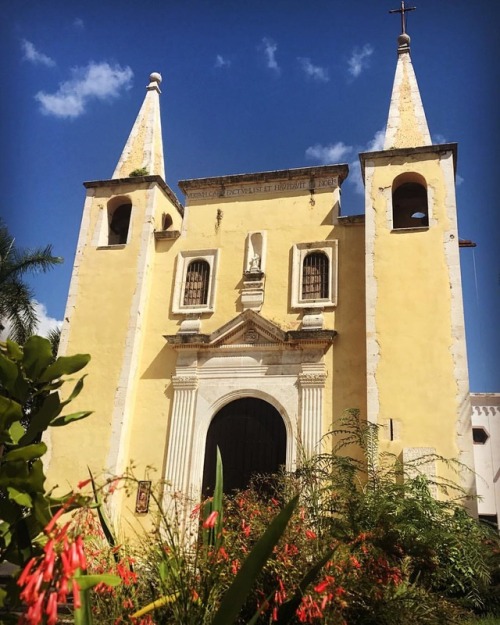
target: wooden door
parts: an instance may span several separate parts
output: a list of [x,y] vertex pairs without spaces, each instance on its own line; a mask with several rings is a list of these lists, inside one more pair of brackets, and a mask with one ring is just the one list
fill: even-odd
[[286,460],[286,431],[282,417],[274,407],[261,399],[253,398],[243,398],[234,401],[224,407],[215,415],[208,430],[205,451],[203,482],[203,492],[204,496],[213,494],[215,479],[215,462],[217,445],[221,451],[224,477],[224,492],[229,493],[236,489],[245,489],[254,473],[267,474],[275,473]]

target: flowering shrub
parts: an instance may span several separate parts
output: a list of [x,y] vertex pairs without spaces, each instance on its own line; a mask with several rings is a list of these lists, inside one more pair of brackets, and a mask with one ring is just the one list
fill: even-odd
[[[66,402],[59,401],[60,376],[81,369],[89,359],[86,355],[53,361],[44,340],[34,336],[23,349],[9,342],[0,347],[0,409],[5,427],[0,433],[6,451],[0,459],[3,505],[12,521],[1,523],[0,557],[22,566],[16,585],[23,608],[18,625],[56,625],[61,604],[72,606],[75,625],[169,625],[270,625],[277,624],[386,625],[455,623],[472,611],[499,611],[500,547],[499,537],[469,517],[459,502],[435,500],[430,487],[455,488],[451,483],[432,484],[413,467],[414,473],[405,475],[396,458],[378,456],[377,429],[351,413],[332,435],[331,452],[306,461],[295,474],[255,480],[250,489],[222,498],[222,467],[218,461],[214,497],[196,506],[186,524],[184,500],[173,496],[173,510],[163,510],[163,485],[151,497],[157,508],[158,525],[137,544],[118,546],[107,523],[98,491],[91,477],[96,503],[73,493],[55,501],[44,490],[41,457],[47,449],[38,439],[45,428],[88,416],[88,412],[59,416]],[[109,493],[129,478],[108,479],[106,489]],[[81,508],[72,519],[63,521],[62,514]],[[82,389],[83,379],[78,381],[70,399]],[[352,457],[346,452],[354,449],[363,454]],[[7,598],[0,591],[0,604]]]

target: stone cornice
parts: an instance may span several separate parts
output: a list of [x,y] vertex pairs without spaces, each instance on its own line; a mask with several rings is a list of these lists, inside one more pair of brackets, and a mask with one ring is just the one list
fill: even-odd
[[239,185],[247,183],[259,183],[275,181],[294,180],[301,178],[312,178],[330,176],[334,176],[338,177],[339,186],[344,181],[348,174],[349,169],[347,164],[340,164],[290,169],[260,172],[194,179],[181,180],[178,184],[182,191],[187,194],[191,190],[209,187],[218,187],[225,188],[232,185]]
[[102,180],[89,181],[82,183],[86,189],[110,186],[127,185],[136,185],[142,183],[148,183],[155,182],[162,189],[172,202],[178,212],[182,215],[184,214],[184,208],[183,206],[174,193],[160,175],[148,175],[146,176],[140,176]]
[[[266,319],[252,310],[247,310],[231,320],[210,334],[180,332],[173,335],[163,335],[168,343],[176,349],[209,349],[219,348],[244,350],[248,349],[259,350],[295,348],[300,345],[313,344],[322,346],[326,348],[333,342],[337,334],[335,330],[312,329],[308,330],[283,330],[276,324]],[[249,341],[245,340],[245,334],[249,329],[259,334],[262,339]],[[238,341],[238,337],[243,333],[242,341]]]
[[359,156],[363,180],[365,179],[365,162],[368,160],[389,159],[401,157],[407,157],[415,155],[420,155],[422,156],[432,154],[440,155],[452,151],[455,174],[456,172],[458,143],[447,143],[443,144],[416,147],[412,148],[400,148],[369,152],[360,153]]

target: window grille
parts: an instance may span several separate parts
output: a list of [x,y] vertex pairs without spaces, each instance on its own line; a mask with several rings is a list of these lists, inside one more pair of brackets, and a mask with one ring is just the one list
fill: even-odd
[[302,300],[328,299],[329,295],[328,291],[329,281],[329,260],[326,254],[319,252],[313,252],[306,255],[303,262],[302,283]]
[[210,273],[210,268],[208,262],[201,260],[195,260],[190,263],[187,267],[183,306],[198,306],[207,304],[208,292]]

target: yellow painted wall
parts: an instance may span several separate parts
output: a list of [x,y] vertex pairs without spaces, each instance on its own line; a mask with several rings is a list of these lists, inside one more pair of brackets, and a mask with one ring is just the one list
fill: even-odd
[[[438,454],[450,458],[458,458],[457,420],[460,412],[461,397],[456,372],[456,356],[461,344],[465,358],[464,335],[459,336],[453,321],[452,289],[460,289],[459,266],[452,267],[447,249],[450,244],[458,247],[451,157],[442,161],[439,154],[382,157],[366,163],[368,177],[372,176],[367,207],[367,237],[373,236],[373,275],[367,279],[368,307],[372,306],[375,313],[376,338],[379,350],[375,371],[379,405],[377,423],[384,425],[391,418],[401,421],[401,439],[384,446],[397,454],[405,447],[434,447]],[[429,229],[393,231],[389,222],[392,209],[391,189],[393,181],[400,173],[417,172],[425,178],[428,190],[430,221]]]
[[[180,228],[181,219],[171,201],[155,183],[138,182],[137,184],[109,185],[104,183],[96,188],[90,188],[87,193],[88,198],[82,224],[83,233],[76,259],[63,331],[69,334],[64,354],[91,353],[92,359],[84,371],[87,375],[83,392],[71,405],[72,410],[94,410],[93,414],[86,420],[72,424],[70,429],[51,429],[50,436],[49,480],[64,489],[87,477],[87,464],[98,475],[107,467],[113,416],[117,389],[126,356],[134,297],[138,288],[138,273],[141,255],[146,253],[148,247],[155,245],[153,230],[161,228],[161,214],[167,211],[173,218],[175,227]],[[107,222],[105,218],[108,200],[118,196],[130,198],[132,206],[129,240],[126,246],[98,246],[97,242],[106,243]],[[154,220],[146,220],[148,201],[154,204]],[[144,224],[148,233],[145,246],[142,237]]]
[[[336,192],[316,192],[312,207],[309,192],[301,192],[295,197],[263,195],[241,200],[226,198],[202,202],[188,202],[185,236],[173,241],[156,242],[155,262],[147,313],[147,331],[144,341],[130,455],[137,465],[139,474],[152,464],[159,469],[163,467],[170,409],[173,392],[169,379],[174,374],[176,355],[166,343],[163,334],[176,334],[185,315],[172,314],[172,294],[175,275],[172,259],[182,250],[220,249],[217,275],[215,312],[202,315],[201,332],[209,334],[243,311],[240,298],[244,265],[246,235],[249,231],[267,230],[266,278],[264,303],[260,314],[285,329],[299,329],[303,312],[290,309],[291,249],[294,243],[319,241],[329,238],[339,238],[339,306],[325,311],[325,328],[339,330],[339,335],[325,357],[328,374],[324,400],[324,428],[329,430],[333,414],[338,418],[346,408],[365,407],[364,299],[364,280],[363,227],[334,226],[339,196]],[[217,210],[222,210],[223,216],[217,228]],[[337,314],[341,320],[342,329],[337,328]]]

